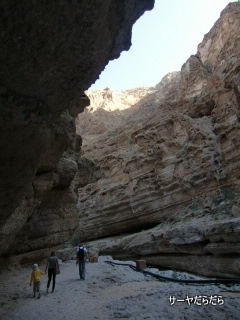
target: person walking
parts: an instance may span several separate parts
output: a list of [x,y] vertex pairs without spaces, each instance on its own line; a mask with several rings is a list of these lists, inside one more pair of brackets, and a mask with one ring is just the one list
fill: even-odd
[[86,269],[85,266],[88,254],[87,253],[87,249],[81,244],[80,244],[77,250],[76,255],[76,264],[80,265],[79,266],[79,273],[80,279],[85,280]]
[[54,251],[52,251],[50,257],[49,257],[46,265],[45,272],[48,270],[48,275],[47,290],[47,294],[49,289],[51,281],[52,279],[52,290],[51,292],[53,293],[55,288],[55,284],[56,274],[59,274],[60,272],[58,260],[56,256]]
[[34,299],[36,296],[37,291],[38,293],[38,297],[36,298],[40,299],[40,281],[41,275],[45,274],[46,273],[42,271],[38,268],[38,264],[34,264],[33,266],[33,270],[31,274],[30,282],[30,286],[31,286],[33,282],[33,295]]

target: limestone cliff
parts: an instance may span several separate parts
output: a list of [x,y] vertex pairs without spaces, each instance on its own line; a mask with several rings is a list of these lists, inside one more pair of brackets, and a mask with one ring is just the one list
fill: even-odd
[[118,238],[96,244],[101,252],[113,254],[119,257],[145,257],[149,263],[163,267],[177,268],[208,275],[240,275],[238,260],[240,232],[240,164],[238,160],[240,156],[240,112],[240,3],[230,3],[223,11],[220,18],[200,44],[196,55],[192,55],[182,67],[181,71],[169,74],[154,88],[139,89],[117,93],[108,88],[101,91],[87,93],[92,103],[77,119],[77,132],[83,137],[82,155],[94,162],[95,166],[99,168],[100,176],[98,180],[78,189],[79,226],[77,233],[83,241],[113,236]]
[[117,58],[122,50],[128,50],[131,44],[131,29],[133,24],[145,10],[152,9],[154,1],[150,0],[116,0],[98,1],[94,0],[74,1],[63,0],[57,1],[28,0],[18,1],[10,0],[0,2],[0,107],[1,111],[0,122],[0,182],[0,253],[8,255],[52,247],[66,241],[78,224],[76,208],[76,187],[93,180],[92,166],[83,160],[77,160],[81,145],[81,137],[76,135],[74,117],[88,105],[88,98],[82,94],[97,78],[110,59]]

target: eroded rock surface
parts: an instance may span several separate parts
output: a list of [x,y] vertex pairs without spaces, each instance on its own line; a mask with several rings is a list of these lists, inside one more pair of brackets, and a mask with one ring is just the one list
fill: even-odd
[[[240,80],[239,76],[240,60],[240,3],[230,3],[223,11],[219,19],[198,47],[197,54],[190,57],[182,67],[181,72],[169,73],[156,87],[117,93],[108,88],[101,91],[87,93],[93,103],[77,120],[77,131],[83,138],[82,154],[93,161],[98,168],[101,176],[97,181],[80,188],[78,193],[79,225],[77,233],[83,241],[112,236],[122,237],[117,241],[107,241],[103,246],[102,252],[120,257],[143,256],[149,263],[163,267],[177,268],[208,275],[223,275],[240,274],[237,258],[239,254],[238,242],[240,235],[240,186],[239,181],[240,167],[239,160],[240,122]],[[170,224],[169,231],[164,232],[164,223]],[[139,92],[139,101],[132,100],[132,91],[137,98]],[[134,235],[122,236],[133,232]],[[157,237],[153,228],[157,228]],[[141,96],[144,91],[146,96]]]
[[1,148],[0,161],[0,250],[0,254],[24,253],[39,249],[53,247],[67,240],[77,225],[78,221],[75,190],[78,185],[84,185],[84,181],[79,182],[75,176],[78,170],[83,170],[83,174],[77,173],[88,182],[92,180],[91,166],[87,169],[82,161],[78,159],[82,139],[76,134],[74,117],[88,105],[88,98],[82,94],[97,78],[110,59],[117,58],[122,50],[128,50],[131,43],[131,29],[133,24],[144,11],[153,8],[154,0],[108,1],[63,1],[11,1],[0,2],[0,42],[1,46],[0,59],[0,105],[1,111],[0,124]]

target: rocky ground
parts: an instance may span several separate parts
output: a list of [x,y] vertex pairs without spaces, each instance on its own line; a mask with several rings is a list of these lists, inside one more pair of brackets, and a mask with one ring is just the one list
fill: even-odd
[[[239,319],[240,313],[239,305],[240,285],[234,285],[230,287],[223,285],[187,285],[170,282],[161,282],[151,277],[135,271],[128,267],[122,266],[112,266],[105,263],[106,259],[112,261],[111,257],[101,256],[98,263],[87,263],[87,276],[85,281],[79,281],[77,269],[73,260],[61,263],[61,274],[57,276],[56,289],[54,293],[47,294],[45,290],[47,277],[43,275],[41,285],[42,295],[40,300],[32,298],[32,287],[29,287],[30,267],[8,271],[0,274],[0,320],[55,319],[61,320],[66,319],[105,319],[165,319]],[[168,271],[159,271],[155,269],[150,270],[155,273],[159,273],[173,277],[188,278],[193,278],[193,275]]]

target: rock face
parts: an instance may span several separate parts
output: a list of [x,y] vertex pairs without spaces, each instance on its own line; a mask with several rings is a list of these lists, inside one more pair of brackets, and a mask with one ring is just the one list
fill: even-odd
[[92,103],[77,119],[77,132],[83,137],[82,156],[92,160],[99,169],[100,176],[98,180],[80,188],[78,192],[79,224],[77,235],[84,241],[117,235],[117,240],[102,241],[100,247],[101,252],[113,254],[121,258],[134,256],[143,257],[150,263],[155,265],[198,272],[207,275],[240,275],[239,266],[236,258],[239,253],[240,221],[240,179],[239,149],[240,139],[240,68],[240,3],[230,3],[223,11],[221,16],[199,46],[197,54],[190,57],[182,67],[181,72],[169,73],[156,87],[117,93],[107,88],[101,91],[87,93]]
[[90,91],[86,91],[91,103],[90,107],[81,114],[78,115],[76,119],[76,126],[77,134],[84,137],[84,147],[86,148],[88,144],[90,145],[91,136],[96,140],[96,135],[100,135],[107,132],[109,136],[114,136],[114,130],[119,127],[123,126],[129,117],[129,108],[141,101],[146,96],[150,93],[157,91],[153,88],[146,88],[138,88],[121,92],[114,91],[109,88],[106,88],[102,90]]
[[[0,2],[0,41],[1,45],[0,60],[0,106],[1,110],[0,123],[0,164],[0,213],[0,254],[20,253],[55,246],[67,240],[77,226],[78,220],[76,209],[76,188],[93,180],[92,165],[86,167],[87,160],[77,160],[81,145],[81,137],[76,135],[74,117],[89,104],[88,98],[82,94],[96,79],[110,59],[117,58],[122,50],[128,50],[131,43],[131,29],[134,22],[144,11],[152,8],[154,1],[145,0],[117,1],[110,0],[102,1],[70,1],[66,0],[54,1],[36,1],[32,0]],[[77,176],[83,179],[79,182]]]

